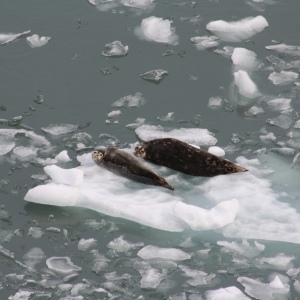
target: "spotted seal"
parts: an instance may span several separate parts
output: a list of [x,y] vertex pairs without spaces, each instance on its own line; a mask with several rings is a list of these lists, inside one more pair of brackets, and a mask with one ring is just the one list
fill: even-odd
[[104,149],[94,150],[92,154],[92,159],[99,165],[114,173],[130,179],[144,184],[148,184],[157,186],[161,186],[171,190],[175,189],[163,178],[159,176],[150,169],[137,160],[137,159],[128,153],[122,150],[112,147]]
[[228,174],[239,172],[246,172],[248,170],[231,162],[203,150],[199,149],[179,140],[171,138],[163,138],[161,139],[156,139],[138,144],[135,149],[134,155],[142,158],[158,165],[162,165],[189,175],[198,176],[212,177],[217,175]]

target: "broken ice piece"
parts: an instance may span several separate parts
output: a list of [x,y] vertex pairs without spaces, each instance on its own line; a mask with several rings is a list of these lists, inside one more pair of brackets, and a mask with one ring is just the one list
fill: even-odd
[[107,114],[109,118],[112,118],[120,116],[122,113],[120,110],[116,110],[112,111]]
[[60,163],[67,163],[73,160],[68,156],[68,154],[67,150],[64,150],[62,151],[57,155],[56,154],[55,159]]
[[135,123],[133,123],[126,125],[126,128],[130,129],[134,129],[133,130],[143,125],[144,125],[146,119],[142,118],[137,118],[135,121]]
[[252,106],[249,110],[244,113],[246,115],[244,116],[253,117],[259,115],[265,114],[265,111],[261,108],[256,106]]
[[104,50],[103,49],[102,54],[103,56],[112,57],[120,57],[125,56],[128,54],[128,50],[129,50],[128,46],[123,46],[123,44],[119,41],[115,41],[109,44],[106,44]]
[[152,70],[140,75],[140,77],[144,79],[145,80],[159,84],[157,83],[159,83],[169,74],[168,71],[162,70],[163,69],[158,69],[156,70]]
[[272,109],[277,110],[285,110],[290,108],[291,99],[283,98],[277,98],[275,99],[269,100],[267,103]]
[[281,59],[275,56],[271,55],[269,56],[266,57],[266,58],[272,65],[281,70],[290,69],[294,67],[289,63],[288,63]]
[[281,71],[280,73],[274,72],[269,75],[268,79],[273,82],[274,85],[285,85],[290,83],[296,80],[299,76],[299,74],[294,72],[288,71]]
[[285,115],[279,115],[279,116],[272,119],[267,119],[266,122],[267,124],[279,127],[285,129],[289,129],[293,122],[293,121],[289,116]]
[[141,10],[148,12],[149,12],[154,8],[156,0],[122,0],[121,3],[125,6]]
[[273,50],[279,52],[279,53],[283,53],[288,54],[294,56],[300,56],[300,46],[287,45],[283,43],[280,44],[267,46],[265,48],[269,50]]
[[174,120],[174,112],[170,112],[165,116],[161,116],[157,117],[157,120],[162,121],[164,121],[169,122]]
[[11,42],[16,39],[27,35],[30,34],[30,30],[26,31],[25,31],[21,33],[15,34],[3,34],[5,33],[0,34],[0,45],[6,44]]
[[45,132],[52,135],[58,135],[70,133],[75,131],[78,129],[78,125],[64,124],[51,124],[47,127],[43,127],[40,129]]
[[234,73],[234,82],[237,87],[240,94],[247,98],[251,98],[249,99],[255,98],[261,95],[258,90],[256,85],[250,78],[247,72],[245,71],[240,70],[240,71]]
[[40,37],[36,34],[33,35],[26,38],[26,39],[29,45],[33,48],[40,47],[45,45],[49,42],[50,38],[51,37],[46,37],[44,36]]
[[121,98],[116,101],[112,104],[112,106],[119,107],[139,107],[145,104],[146,102],[146,101],[142,94],[138,92],[134,94],[136,95],[129,95]]
[[47,259],[46,262],[48,268],[56,273],[63,275],[67,275],[72,274],[78,271],[81,271],[81,268],[73,264],[70,258],[68,257],[51,257]]
[[208,102],[208,107],[212,109],[217,109],[221,108],[223,100],[219,97],[211,97]]
[[38,149],[37,148],[27,147],[20,146],[13,149],[13,153],[15,154],[18,159],[23,160],[30,160],[36,156],[37,154]]
[[235,66],[241,69],[253,69],[258,66],[257,56],[254,52],[244,48],[235,47],[233,52],[231,58],[232,61]]
[[194,44],[198,50],[202,50],[209,49],[215,47],[217,47],[219,44],[219,38],[215,36],[196,36],[198,37],[193,37],[191,38],[191,42],[194,43]]
[[79,251],[85,251],[90,248],[93,247],[95,247],[97,244],[97,240],[93,238],[87,239],[82,238],[82,240],[81,238],[78,244],[78,247]]
[[139,256],[143,259],[161,258],[165,259],[176,260],[186,260],[191,258],[191,255],[179,249],[173,248],[162,248],[150,245],[148,245],[141,249],[137,254]]

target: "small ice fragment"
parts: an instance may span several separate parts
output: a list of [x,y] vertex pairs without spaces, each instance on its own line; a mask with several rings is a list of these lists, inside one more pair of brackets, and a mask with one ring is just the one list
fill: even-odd
[[290,83],[296,80],[299,76],[299,74],[291,71],[280,71],[280,73],[274,72],[269,75],[268,79],[273,82],[274,85],[285,85]]
[[211,22],[206,25],[206,29],[212,32],[222,40],[230,42],[239,42],[248,39],[257,33],[261,32],[264,29],[269,26],[267,20],[262,16],[255,17],[251,17],[245,18],[235,22],[228,22],[221,20]]
[[26,35],[30,34],[30,30],[26,31],[25,31],[21,33],[15,34],[3,34],[5,33],[0,34],[0,45],[6,44],[11,42],[18,38],[25,36],[28,36]]
[[252,117],[259,115],[261,115],[265,114],[265,111],[263,110],[264,109],[256,106],[253,106],[243,114],[245,114],[245,116]]
[[186,282],[192,286],[205,286],[209,284],[216,276],[215,274],[208,274],[202,271],[194,269],[191,269],[184,265],[180,265],[178,266],[185,274],[185,276],[190,277],[192,278]]
[[85,132],[80,132],[75,134],[70,138],[65,138],[64,140],[66,147],[70,148],[76,151],[80,151],[89,149],[93,149],[95,147],[95,143],[91,135]]
[[143,273],[141,281],[140,281],[142,290],[143,289],[153,289],[157,288],[157,287],[164,278],[164,275],[160,273],[157,269],[152,268],[147,270]]
[[293,122],[293,121],[289,116],[280,114],[279,116],[272,119],[267,119],[266,122],[267,124],[278,127],[285,129],[289,129]]
[[288,63],[281,59],[275,56],[271,55],[269,56],[266,57],[266,58],[272,65],[281,70],[289,69],[293,68],[293,65],[289,63]]
[[227,58],[231,57],[234,50],[234,47],[226,46],[222,48],[224,49],[222,50],[218,49],[214,50],[214,52]]
[[[9,296],[8,300],[25,300],[32,299],[31,297],[34,292],[22,290],[19,290],[16,294],[12,296],[13,295]],[[0,37],[1,39],[1,34]]]
[[231,59],[234,65],[238,68],[247,70],[248,69],[253,69],[256,67],[257,67],[258,62],[257,61],[257,55],[252,51],[243,48],[235,47],[231,57]]
[[257,261],[257,267],[262,268],[268,268],[277,270],[286,271],[292,267],[293,265],[291,261],[295,258],[294,256],[290,256],[283,254],[285,253],[280,253],[273,257],[266,257],[258,258]]
[[213,147],[209,147],[208,152],[215,155],[220,157],[225,156],[225,152],[222,148],[215,146],[211,146]]
[[219,97],[211,97],[208,102],[208,107],[212,109],[218,109],[222,107],[223,100]]
[[0,254],[8,258],[14,259],[14,253],[6,249],[2,246],[0,244]]
[[105,45],[105,49],[102,51],[102,55],[108,57],[122,57],[127,55],[128,53],[129,48],[128,46],[124,46],[120,41],[115,41],[111,43]]
[[281,148],[271,148],[269,151],[277,154],[283,156],[293,156],[295,154],[295,150],[291,148],[283,147]]
[[73,168],[71,169],[64,169],[54,165],[50,165],[52,166],[48,166],[44,167],[44,171],[51,177],[52,181],[56,183],[69,185],[72,186],[79,186],[83,181],[84,172],[78,169]]
[[81,268],[73,264],[70,258],[68,257],[51,257],[46,260],[47,267],[51,270],[61,275],[69,275],[81,271]]
[[49,227],[45,229],[45,231],[50,232],[56,233],[60,233],[61,230],[59,228],[53,227]]
[[168,76],[169,72],[161,69],[156,69],[158,70],[152,70],[140,75],[141,78],[148,81],[153,82],[158,84],[159,83],[166,77]]
[[174,112],[170,112],[165,116],[161,116],[157,117],[157,120],[161,121],[170,122],[174,120]]
[[271,282],[270,282],[269,286],[273,288],[276,288],[281,289],[285,288],[282,282],[278,276],[275,276],[274,280]]
[[0,220],[1,220],[5,222],[9,222],[11,221],[11,217],[10,213],[2,209],[0,211]]
[[23,257],[25,264],[33,268],[34,268],[36,264],[37,264],[46,258],[48,258],[47,257],[41,248],[35,247],[34,247],[30,249]]
[[125,6],[138,9],[143,10],[147,12],[149,12],[154,8],[156,0],[121,0],[121,3]]
[[105,123],[108,124],[117,124],[120,122],[118,120],[114,120],[109,119],[105,120]]
[[37,148],[27,147],[20,146],[13,149],[13,153],[21,160],[30,160],[34,158],[37,154],[38,149]]
[[135,123],[127,124],[126,127],[127,128],[135,130],[137,128],[143,125],[144,125],[145,121],[147,120],[143,118],[137,118],[135,121]]
[[48,158],[44,159],[36,157],[32,162],[34,165],[41,166],[46,166],[54,164],[58,163],[57,162],[57,160],[55,159]]
[[279,53],[283,53],[288,54],[294,56],[300,56],[300,46],[287,45],[283,43],[280,44],[267,46],[265,48],[269,50],[273,50],[279,52]]
[[34,48],[43,46],[47,44],[51,38],[50,37],[46,37],[44,36],[40,37],[36,34],[33,35],[26,38],[27,41],[30,46],[30,47]]
[[271,141],[272,142],[276,141],[277,138],[276,137],[273,132],[270,132],[265,135],[260,135],[259,137],[262,142],[267,142]]
[[238,288],[234,286],[229,286],[231,287],[221,288],[220,288],[216,290],[210,290],[205,293],[206,299],[209,300],[250,300],[250,298],[249,298],[241,292]]
[[245,71],[240,70],[240,71],[234,73],[234,82],[238,89],[240,94],[246,97],[251,99],[260,96],[260,94],[255,83],[251,80],[247,72]]
[[145,104],[146,102],[146,101],[142,94],[138,92],[134,94],[136,95],[129,95],[121,98],[116,101],[112,104],[112,106],[119,107],[139,107]]
[[32,131],[26,131],[25,134],[25,136],[31,139],[35,143],[41,145],[49,146],[50,144],[50,142],[44,137],[40,135],[38,135]]
[[81,238],[78,244],[78,249],[81,251],[85,251],[90,248],[93,247],[95,247],[97,244],[97,240],[93,238],[87,239],[82,238],[82,240]]
[[199,36],[191,38],[191,42],[194,43],[194,44],[198,50],[203,50],[213,48],[218,46],[219,44],[219,38],[215,36]]
[[283,110],[290,109],[290,107],[291,99],[283,98],[278,98],[271,100],[267,101],[267,103],[272,109],[277,110]]
[[116,238],[107,245],[107,248],[112,249],[118,252],[127,252],[127,251],[136,249],[140,248],[144,246],[144,243],[140,242],[141,243],[131,243],[123,239],[124,236],[123,235],[117,238]]
[[148,141],[153,139],[162,138],[175,138],[187,143],[196,145],[201,146],[212,146],[217,143],[217,139],[213,135],[213,134],[206,129],[194,128],[188,128],[174,129],[170,131],[166,131],[160,126],[147,125],[143,125],[138,128],[135,131],[139,138],[145,141]]
[[67,150],[65,150],[61,151],[58,155],[55,156],[55,160],[56,159],[58,163],[67,163],[73,160],[68,156],[68,154]]
[[191,255],[179,249],[171,248],[162,248],[150,245],[148,245],[141,249],[137,254],[139,256],[144,259],[160,258],[174,260],[186,260],[191,258]]
[[78,125],[64,124],[58,124],[60,125],[55,124],[51,124],[47,127],[42,127],[41,130],[49,134],[53,135],[57,136],[55,135],[67,134],[75,131],[78,129]]
[[112,111],[107,114],[109,118],[112,118],[120,116],[122,113],[120,110],[116,110]]
[[171,25],[172,21],[166,20],[152,16],[151,17],[143,19],[140,27],[136,27],[134,31],[134,32],[140,39],[144,39],[146,40],[164,44],[178,45],[178,39],[179,39],[175,32],[175,30]]
[[41,238],[44,234],[44,233],[40,227],[30,227],[28,231],[28,235],[33,237],[34,238]]
[[180,247],[184,248],[188,248],[196,246],[196,245],[192,240],[190,236],[189,238],[188,238],[183,242],[178,245]]

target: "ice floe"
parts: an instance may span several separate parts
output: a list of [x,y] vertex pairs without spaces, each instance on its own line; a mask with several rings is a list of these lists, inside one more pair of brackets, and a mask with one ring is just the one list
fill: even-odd
[[158,43],[166,44],[177,45],[179,39],[176,33],[175,32],[175,28],[171,26],[172,21],[166,20],[161,19],[163,18],[158,18],[154,16],[152,16],[142,20],[141,26],[135,28],[134,32],[139,38]]
[[254,35],[260,32],[269,26],[267,20],[262,16],[258,16],[256,17],[250,17],[242,19],[238,21],[232,22],[228,22],[221,20],[211,22],[206,25],[206,29],[210,31],[224,41],[231,42],[239,42],[250,38]]
[[251,79],[246,71],[244,71],[240,70],[240,71],[234,73],[234,82],[237,87],[240,94],[245,97],[251,99],[259,97],[262,94],[260,94],[256,85]]
[[287,115],[282,114],[277,117],[271,119],[267,119],[266,122],[267,124],[278,127],[285,129],[289,129],[293,123],[294,121]]
[[120,57],[125,56],[128,54],[129,48],[128,46],[124,46],[120,41],[115,41],[111,43],[105,45],[105,49],[102,51],[102,55],[108,57]]
[[243,70],[253,70],[253,69],[257,68],[258,64],[257,56],[254,52],[244,48],[235,47],[233,52],[231,56],[231,59],[234,65],[236,70],[242,69]]
[[161,69],[159,69],[155,70],[149,71],[139,76],[145,80],[159,84],[157,83],[159,83],[166,77],[168,76],[169,72]]
[[2,33],[0,33],[0,45],[6,44],[11,42],[21,37],[22,37],[26,36],[30,34],[30,30],[26,31],[25,31],[21,33],[16,34],[12,34],[6,33],[8,34]]
[[81,251],[85,251],[89,249],[89,248],[96,247],[97,245],[97,240],[93,238],[87,239],[82,238],[82,240],[81,238],[78,244],[78,249]]
[[12,129],[0,129],[0,156],[4,155],[8,153],[16,146],[15,139],[15,135],[18,133],[24,133],[27,131],[20,129],[22,130]]
[[145,141],[148,141],[153,139],[164,138],[175,138],[182,141],[190,144],[194,144],[200,146],[212,146],[217,143],[217,139],[213,135],[213,134],[206,129],[194,128],[187,128],[175,129],[167,131],[163,127],[159,126],[149,125],[143,125],[138,128],[135,131],[139,138]]
[[75,131],[79,128],[78,127],[77,125],[67,124],[51,124],[47,127],[42,127],[41,130],[51,135],[58,136],[56,135],[67,134]]
[[124,6],[136,9],[142,10],[146,12],[148,12],[152,11],[156,3],[156,0],[121,0],[121,2]]
[[35,48],[43,46],[47,44],[51,38],[49,37],[42,36],[40,37],[36,34],[33,35],[26,38],[27,41],[30,46],[30,47]]
[[267,46],[265,48],[269,50],[273,50],[277,52],[282,53],[288,54],[294,56],[300,56],[300,46],[287,45],[283,43],[279,44]]
[[36,264],[40,263],[43,260],[47,258],[47,257],[41,248],[35,247],[33,247],[23,256],[24,262],[29,266],[34,268]]
[[19,146],[13,149],[13,151],[14,155],[20,160],[24,161],[26,160],[30,160],[36,157],[38,149],[37,148],[29,147]]
[[277,98],[275,99],[274,99],[267,101],[267,103],[273,110],[277,110],[279,111],[289,109],[291,108],[290,103],[291,105],[291,99],[283,98]]
[[191,255],[179,249],[173,248],[162,248],[150,245],[148,245],[138,251],[137,255],[146,260],[156,258],[161,258],[166,259],[179,261],[186,260],[191,258]]
[[64,150],[62,151],[58,154],[55,156],[55,158],[59,163],[67,163],[73,160],[69,157],[67,150]]
[[112,106],[117,107],[139,107],[146,104],[146,100],[142,94],[138,92],[133,95],[129,95],[121,98],[116,101],[112,104]]
[[59,275],[67,276],[78,272],[79,271],[81,271],[81,268],[73,264],[70,258],[68,257],[51,257],[46,260],[47,267],[51,270]]
[[271,55],[269,56],[267,56],[266,59],[275,67],[281,70],[289,69],[293,68],[293,65],[289,63],[288,63],[281,59],[275,56]]
[[291,71],[280,71],[280,73],[274,72],[269,75],[268,79],[273,82],[274,85],[284,85],[289,84],[299,78],[299,74]]
[[229,286],[231,287],[221,288],[220,288],[216,290],[210,290],[205,293],[206,299],[209,300],[250,300],[250,298],[243,294],[238,288],[234,286]]
[[116,238],[107,245],[107,248],[115,250],[117,252],[127,252],[127,251],[136,249],[140,248],[144,246],[144,243],[131,243],[123,239],[123,236],[118,237],[120,238]]
[[174,112],[171,112],[167,113],[167,115],[163,116],[161,116],[157,117],[158,122],[159,121],[170,122],[174,120]]
[[195,46],[198,50],[203,50],[213,48],[218,46],[219,44],[219,38],[215,36],[202,36],[200,37],[199,36],[191,38],[191,41]]

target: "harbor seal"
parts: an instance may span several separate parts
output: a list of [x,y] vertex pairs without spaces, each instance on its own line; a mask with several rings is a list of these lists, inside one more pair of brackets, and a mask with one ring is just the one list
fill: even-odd
[[175,189],[163,178],[159,176],[150,169],[137,160],[136,158],[126,152],[113,147],[110,147],[105,149],[94,150],[92,154],[92,159],[99,165],[114,173],[130,179],[140,183],[153,185],[157,186],[161,186],[171,190]]
[[163,138],[161,139],[156,139],[142,143],[136,146],[135,149],[134,155],[158,165],[162,165],[189,175],[198,176],[211,177],[224,174],[229,174],[239,172],[246,172],[248,170],[231,162],[203,150],[199,149],[179,140],[171,138]]

